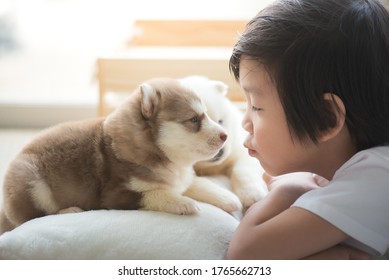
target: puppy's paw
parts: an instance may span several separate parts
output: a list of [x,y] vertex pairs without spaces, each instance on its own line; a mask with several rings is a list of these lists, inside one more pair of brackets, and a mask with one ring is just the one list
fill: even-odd
[[57,213],[58,214],[74,213],[76,213],[83,212],[84,210],[78,207],[74,206],[75,207],[71,207],[59,210]]
[[261,190],[259,186],[244,186],[246,187],[241,187],[234,190],[235,193],[239,198],[244,208],[247,208],[262,198],[263,198],[264,194]]
[[219,195],[218,194],[218,198],[215,204],[215,206],[216,206],[222,209],[227,212],[231,213],[237,211],[241,211],[242,209],[242,205],[238,197],[231,193],[224,193]]
[[197,204],[194,200],[183,197],[183,199],[179,202],[177,204],[174,208],[172,213],[183,215],[190,215],[197,214],[200,210],[199,206]]
[[190,215],[198,213],[200,209],[197,204],[193,199],[186,197],[173,195],[175,196],[166,196],[164,197],[160,196],[158,200],[152,199],[144,200],[144,207],[141,209],[147,210],[158,211],[181,215]]

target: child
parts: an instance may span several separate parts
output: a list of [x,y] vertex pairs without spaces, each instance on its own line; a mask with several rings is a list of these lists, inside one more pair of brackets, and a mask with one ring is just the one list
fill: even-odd
[[389,241],[389,131],[389,14],[381,4],[375,0],[281,0],[264,9],[250,22],[235,46],[230,61],[230,69],[240,84],[247,98],[247,111],[242,125],[249,133],[244,144],[250,155],[258,159],[265,171],[264,178],[270,191],[265,198],[252,206],[243,218],[231,242],[227,257],[245,259],[357,258],[382,255],[388,251]]

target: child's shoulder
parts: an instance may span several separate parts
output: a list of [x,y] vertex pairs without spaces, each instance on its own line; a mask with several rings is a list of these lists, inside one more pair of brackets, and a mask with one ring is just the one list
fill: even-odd
[[349,161],[359,161],[364,160],[362,161],[369,160],[378,160],[389,161],[389,145],[385,145],[387,146],[379,146],[363,150],[355,154]]
[[387,177],[389,177],[389,145],[385,146],[380,146],[367,149],[361,151],[357,153],[346,162],[335,174],[334,178],[346,173],[346,174],[350,174],[352,172],[365,173],[374,173],[387,174]]

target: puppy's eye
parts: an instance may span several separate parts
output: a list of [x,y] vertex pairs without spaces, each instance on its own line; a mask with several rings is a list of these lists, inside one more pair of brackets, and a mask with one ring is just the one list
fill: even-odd
[[222,125],[223,124],[223,120],[221,119],[219,119],[218,122],[218,124]]
[[192,123],[198,123],[199,121],[199,117],[197,116],[192,117],[190,120]]

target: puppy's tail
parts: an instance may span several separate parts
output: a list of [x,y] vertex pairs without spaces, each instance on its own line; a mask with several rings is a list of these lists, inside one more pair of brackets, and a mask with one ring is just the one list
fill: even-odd
[[0,235],[4,233],[5,232],[10,231],[16,227],[9,221],[9,220],[6,216],[4,212],[4,210],[0,210]]

